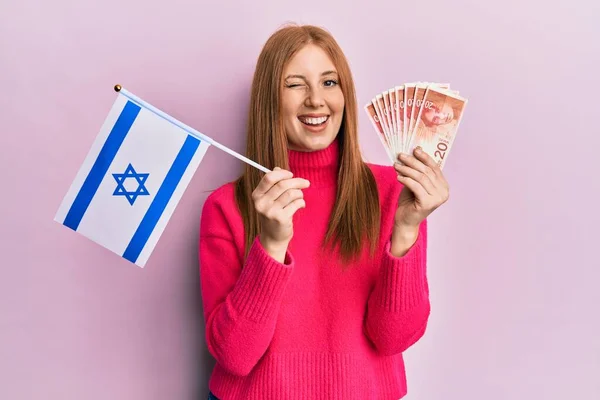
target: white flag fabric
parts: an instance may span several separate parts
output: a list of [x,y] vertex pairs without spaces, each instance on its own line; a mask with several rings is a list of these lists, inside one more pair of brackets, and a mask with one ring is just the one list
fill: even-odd
[[55,220],[137,265],[144,267],[190,181],[211,144],[186,130],[181,124],[175,123],[162,113],[123,94],[119,93],[89,152],[56,213]]

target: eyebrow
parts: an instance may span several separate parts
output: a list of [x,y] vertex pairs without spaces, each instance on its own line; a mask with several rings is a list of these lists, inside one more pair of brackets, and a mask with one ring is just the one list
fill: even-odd
[[[295,74],[293,75],[289,75],[284,79],[297,78],[298,78],[306,80],[306,77],[303,75],[299,75]],[[329,70],[322,73],[321,76],[325,76],[328,75],[333,74],[337,75],[337,72],[333,70]]]

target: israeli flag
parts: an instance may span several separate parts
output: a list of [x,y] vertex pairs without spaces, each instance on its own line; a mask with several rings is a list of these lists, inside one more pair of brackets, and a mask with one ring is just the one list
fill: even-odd
[[186,126],[123,89],[119,93],[89,152],[56,213],[55,220],[137,265],[144,267],[178,203],[211,143],[195,134]]

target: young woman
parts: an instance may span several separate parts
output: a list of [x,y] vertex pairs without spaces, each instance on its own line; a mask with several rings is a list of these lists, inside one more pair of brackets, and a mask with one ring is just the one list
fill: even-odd
[[199,247],[201,284],[208,349],[217,361],[209,382],[210,398],[225,400],[244,399],[398,399],[408,393],[402,353],[424,335],[430,311],[429,293],[426,272],[427,216],[448,199],[448,185],[441,171],[429,156],[417,150],[411,155],[401,155],[395,167],[364,163],[358,143],[357,103],[353,80],[347,60],[331,34],[315,26],[287,26],[274,33],[266,43],[258,59],[251,92],[247,131],[247,157],[272,170],[267,175],[248,165],[239,180],[225,184],[208,196],[202,211]]

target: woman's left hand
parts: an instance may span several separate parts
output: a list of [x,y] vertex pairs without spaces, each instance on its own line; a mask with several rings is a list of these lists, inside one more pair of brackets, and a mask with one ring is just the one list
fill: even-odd
[[405,228],[413,228],[418,229],[419,224],[441,205],[449,199],[449,186],[441,170],[435,161],[425,152],[418,148],[414,152],[414,156],[406,154],[400,154],[399,159],[404,165],[395,162],[394,167],[398,174],[398,179],[404,186],[399,197],[397,209],[395,216],[395,227],[400,229]]

